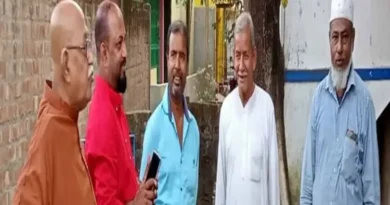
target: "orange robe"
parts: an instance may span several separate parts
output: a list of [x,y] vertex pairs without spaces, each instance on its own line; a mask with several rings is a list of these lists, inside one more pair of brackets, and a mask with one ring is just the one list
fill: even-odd
[[51,88],[51,81],[46,81],[44,96],[41,101],[37,120],[33,134],[30,143],[25,165],[22,169],[18,182],[13,201],[13,205],[95,205],[96,203],[93,188],[88,169],[83,156],[80,144],[80,140],[77,122],[78,120],[78,112],[73,109],[63,101],[60,98]]

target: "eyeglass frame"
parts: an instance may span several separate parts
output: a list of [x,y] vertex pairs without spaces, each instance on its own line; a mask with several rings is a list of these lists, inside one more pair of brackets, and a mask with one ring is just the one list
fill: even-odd
[[69,50],[74,50],[74,49],[78,50],[82,50],[84,51],[84,55],[87,59],[88,61],[88,51],[91,51],[92,54],[92,44],[91,40],[87,39],[84,44],[83,46],[66,46],[65,48]]

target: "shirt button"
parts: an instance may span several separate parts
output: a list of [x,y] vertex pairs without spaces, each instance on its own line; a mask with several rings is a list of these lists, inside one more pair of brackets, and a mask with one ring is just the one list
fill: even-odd
[[182,191],[182,188],[180,188],[180,191]]
[[337,143],[339,140],[339,138],[337,138]]
[[336,173],[336,168],[335,169],[334,167],[333,172]]

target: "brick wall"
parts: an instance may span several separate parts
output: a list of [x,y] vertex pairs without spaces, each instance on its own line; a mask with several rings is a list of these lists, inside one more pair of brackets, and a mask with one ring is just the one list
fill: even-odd
[[44,79],[50,77],[51,71],[49,53],[50,48],[48,38],[48,24],[50,16],[50,10],[53,4],[51,1],[30,1],[30,2],[19,0],[0,0],[0,204],[5,205],[10,204],[12,199],[13,191],[18,175],[19,170],[24,161],[23,159],[27,151],[28,141],[35,122],[36,113],[41,95]]
[[[20,170],[27,152],[28,144],[34,125],[39,103],[43,90],[44,80],[50,78],[51,74],[50,46],[49,37],[49,22],[52,9],[58,0],[0,0],[0,205],[11,205],[14,190]],[[147,10],[136,10],[133,14],[131,3],[126,12],[126,25],[128,33],[128,39],[127,46],[129,54],[127,64],[130,69],[128,70],[129,92],[125,97],[127,110],[149,108],[149,88],[145,85],[150,82],[145,70],[149,71],[149,45],[149,26],[146,22],[149,15]],[[85,13],[88,27],[93,29],[97,6],[102,0],[77,0]],[[87,120],[87,109],[81,113],[79,123],[82,138],[85,132],[85,124]],[[133,21],[129,19],[139,19]]]

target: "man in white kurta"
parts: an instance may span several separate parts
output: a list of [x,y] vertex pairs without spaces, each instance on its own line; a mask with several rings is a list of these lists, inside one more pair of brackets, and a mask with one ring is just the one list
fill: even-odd
[[231,92],[225,99],[222,106],[220,114],[218,160],[215,205],[280,205],[279,186],[278,153],[273,101],[269,94],[255,84],[253,80],[253,75],[256,65],[256,54],[255,45],[253,37],[253,25],[252,20],[249,14],[245,12],[239,16],[236,21],[234,54],[235,74],[237,78],[238,87]]

